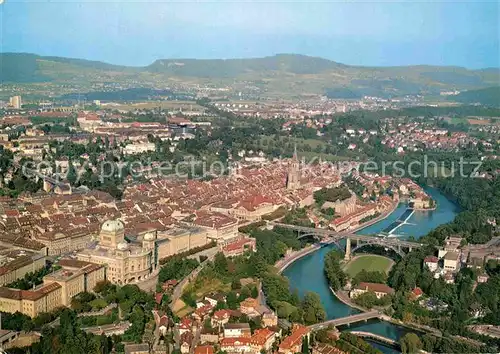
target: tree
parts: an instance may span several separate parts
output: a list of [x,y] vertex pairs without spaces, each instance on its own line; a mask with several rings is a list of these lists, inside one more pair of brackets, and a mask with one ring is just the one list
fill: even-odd
[[69,160],[68,163],[68,168],[66,178],[70,183],[70,184],[74,185],[76,182],[78,178],[77,172],[71,160]]
[[241,283],[238,279],[234,279],[231,284],[231,288],[232,290],[236,290],[241,289]]
[[226,302],[229,309],[236,310],[238,307],[239,301],[238,303],[238,298],[235,292],[234,291],[230,291],[227,295],[226,298]]
[[303,337],[302,344],[301,353],[304,354],[309,354],[309,339],[307,335]]
[[304,296],[301,306],[302,306],[304,323],[308,324],[312,324],[324,321],[326,317],[326,313],[321,303],[321,298],[317,293],[311,292],[307,292]]
[[419,338],[415,333],[407,333],[407,334],[403,336],[400,340],[401,350],[402,348],[402,353],[417,353],[422,347],[422,343]]
[[215,255],[214,261],[214,265],[215,269],[219,274],[223,275],[227,274],[228,270],[228,263],[227,259],[222,252],[220,252]]
[[340,262],[342,258],[342,254],[336,250],[332,250],[326,254],[325,258],[324,267],[324,271],[330,285],[335,292],[345,286],[347,282],[347,276],[342,270]]

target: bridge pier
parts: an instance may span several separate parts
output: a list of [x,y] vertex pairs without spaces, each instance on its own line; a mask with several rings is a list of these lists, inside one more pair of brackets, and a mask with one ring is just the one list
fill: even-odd
[[344,256],[345,261],[349,261],[351,257],[351,240],[348,236],[346,239],[346,245],[345,258]]

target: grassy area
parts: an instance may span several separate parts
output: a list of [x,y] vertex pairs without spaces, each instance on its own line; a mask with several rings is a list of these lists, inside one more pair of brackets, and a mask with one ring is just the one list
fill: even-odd
[[177,316],[182,317],[192,312],[194,309],[187,305],[186,305],[182,299],[178,299],[174,304],[172,310]]
[[461,124],[468,124],[468,120],[464,117],[452,117],[446,120],[450,124],[456,125]]
[[347,263],[344,269],[350,277],[354,277],[363,270],[372,271],[376,271],[388,273],[394,262],[389,258],[377,255],[360,255],[362,256],[357,256]]
[[231,290],[230,284],[225,284],[218,279],[210,279],[198,278],[195,282],[187,287],[184,292],[192,292],[198,299],[210,293],[219,291],[226,292]]

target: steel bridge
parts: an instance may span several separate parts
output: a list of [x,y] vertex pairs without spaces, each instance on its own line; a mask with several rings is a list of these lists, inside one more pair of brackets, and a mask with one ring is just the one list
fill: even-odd
[[[390,249],[392,250],[401,256],[405,256],[405,250],[411,251],[416,248],[420,248],[424,244],[394,238],[375,236],[360,235],[348,232],[337,232],[332,230],[317,228],[305,227],[301,226],[270,222],[269,224],[275,226],[294,230],[298,232],[298,237],[301,238],[309,236],[315,236],[320,238],[323,243],[335,243],[340,249],[344,249],[340,246],[339,240],[346,239],[345,254],[345,258],[350,259],[352,253],[359,249],[368,245],[375,245]],[[352,241],[357,242],[353,249],[352,245]]]

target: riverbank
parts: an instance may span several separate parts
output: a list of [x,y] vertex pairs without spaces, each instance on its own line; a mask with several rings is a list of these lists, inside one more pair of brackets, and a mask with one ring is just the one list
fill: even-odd
[[285,269],[297,260],[321,248],[323,246],[319,243],[317,243],[302,249],[298,251],[295,251],[286,256],[275,263],[274,267],[277,268],[278,274],[282,273]]
[[[293,263],[303,257],[323,247],[322,243],[317,243],[305,248],[294,252],[282,259],[275,263],[274,267],[276,267],[279,274],[281,273],[288,267]],[[371,226],[383,220],[393,213],[397,208],[399,204],[398,200],[391,205],[391,207],[376,218],[370,220],[363,224],[348,230],[347,233],[354,233]]]
[[337,291],[333,290],[330,286],[330,290],[335,297],[341,302],[347,306],[354,308],[362,312],[368,312],[369,310],[362,307],[352,302],[350,298],[346,292],[341,290]]
[[398,198],[398,200],[392,203],[391,207],[387,210],[383,212],[379,216],[353,228],[348,230],[349,233],[355,233],[371,226],[385,219],[395,211],[398,207],[400,203]]
[[413,210],[418,211],[435,211],[437,208],[437,206],[430,208],[412,208]]
[[[319,248],[314,252],[309,252],[307,256],[297,258],[284,269],[283,273],[289,280],[292,291],[296,291],[301,298],[310,290],[319,294],[328,319],[335,319],[359,313],[359,309],[352,308],[338,299],[332,292],[323,271],[324,261],[326,254],[337,246],[333,244]],[[412,236],[417,239],[439,226],[453,220],[460,209],[457,204],[449,200],[437,189],[428,188],[424,190],[438,203],[435,211],[414,213],[408,224],[401,227],[398,233],[407,237]],[[356,330],[373,333],[397,341],[408,332],[426,332],[428,329],[409,326],[394,319],[394,323],[381,320],[371,320],[352,324],[348,327],[340,327],[339,330],[348,331]],[[357,234],[367,235],[377,235],[400,217],[408,207],[403,203],[391,205],[390,213],[386,211],[387,217],[377,223],[372,221],[370,227],[366,224],[356,227]],[[393,354],[395,351],[383,352]]]

